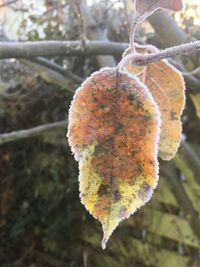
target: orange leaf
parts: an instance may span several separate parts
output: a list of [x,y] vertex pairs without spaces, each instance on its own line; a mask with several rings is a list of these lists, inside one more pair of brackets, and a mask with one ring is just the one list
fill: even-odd
[[[146,66],[138,66],[131,63],[126,64],[124,68],[127,72],[133,75],[137,75],[141,80],[145,84],[146,84],[152,94],[160,109],[162,122],[160,142],[159,143],[159,156],[164,160],[169,160],[174,157],[176,153],[180,143],[182,127],[180,121],[182,113],[185,103],[185,84],[181,73],[177,70],[165,60],[161,60],[152,63]],[[156,47],[150,46],[142,46],[136,45],[136,51],[143,54],[145,53],[154,52],[158,51]],[[124,54],[124,56],[130,53],[131,49],[127,49]]]
[[158,177],[157,146],[159,135],[159,128],[160,124],[158,108],[147,88],[139,82],[138,78],[134,78],[123,72],[117,74],[115,68],[105,68],[89,77],[76,92],[69,113],[69,120],[68,133],[69,143],[76,158],[79,162],[80,197],[82,202],[90,213],[101,222],[104,234],[102,245],[103,249],[111,234],[121,221],[128,217],[149,200],[156,185]]

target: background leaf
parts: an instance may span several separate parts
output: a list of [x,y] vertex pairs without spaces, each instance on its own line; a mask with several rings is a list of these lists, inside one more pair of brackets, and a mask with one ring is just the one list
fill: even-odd
[[69,143],[79,162],[80,176],[79,174],[80,186],[80,194],[82,202],[90,213],[101,222],[104,233],[102,244],[103,249],[113,231],[122,220],[127,218],[146,202],[150,199],[153,191],[157,184],[157,174],[158,170],[157,155],[157,144],[159,136],[159,110],[147,88],[134,78],[125,73],[116,74],[116,69],[107,68],[95,73],[83,83],[76,93],[69,112],[69,124],[68,131]]
[[[133,75],[135,75],[141,79],[141,81],[147,85],[151,92],[160,109],[162,121],[161,134],[159,145],[159,156],[165,160],[169,160],[174,157],[176,153],[180,143],[181,135],[182,128],[180,119],[185,103],[185,86],[183,78],[180,72],[177,70],[165,60],[153,62],[146,66],[138,66],[131,63],[126,64],[124,69]],[[158,48],[151,46],[144,46],[136,45],[137,52],[142,53],[156,52]],[[130,53],[132,51],[128,49],[124,52],[124,56]]]

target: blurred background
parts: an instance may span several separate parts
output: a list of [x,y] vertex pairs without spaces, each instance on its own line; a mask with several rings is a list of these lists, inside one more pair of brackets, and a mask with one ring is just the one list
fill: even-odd
[[[65,135],[66,131],[68,109],[74,91],[88,75],[101,67],[115,65],[120,59],[122,55],[90,56],[82,54],[78,56],[59,56],[44,58],[37,61],[8,59],[0,60],[0,134],[7,133],[60,121],[66,120],[66,125],[63,124],[49,131],[40,132],[29,136],[22,136],[11,142],[0,142],[0,267],[7,267],[127,267],[200,267],[200,67],[200,53],[175,57],[169,61],[184,73],[186,84],[187,103],[182,117],[183,127],[183,141],[175,158],[169,162],[160,162],[160,182],[150,202],[129,219],[121,223],[111,238],[105,251],[100,248],[102,233],[100,224],[88,214],[79,199],[78,178],[78,168],[69,148]],[[132,1],[127,1],[128,10],[124,9],[123,1],[115,0],[28,0],[0,0],[0,41],[81,40],[108,40],[129,44],[129,19],[131,15]],[[139,27],[136,36],[136,42],[153,44],[160,48],[168,47],[200,39],[200,0],[189,0],[184,2],[186,9],[175,14],[165,11],[158,11]],[[58,68],[51,68],[52,64],[43,64],[48,61]]]

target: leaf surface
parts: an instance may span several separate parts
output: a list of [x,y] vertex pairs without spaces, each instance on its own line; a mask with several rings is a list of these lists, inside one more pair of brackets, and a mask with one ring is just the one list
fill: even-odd
[[[171,65],[165,60],[153,62],[146,66],[138,66],[132,63],[126,64],[124,68],[127,72],[140,78],[143,83],[146,84],[153,96],[159,107],[161,114],[162,123],[160,140],[159,145],[159,156],[164,160],[169,160],[174,157],[180,144],[182,128],[181,121],[181,117],[183,109],[185,105],[185,84],[181,73]],[[157,47],[149,46],[144,46],[136,45],[136,51],[143,54],[150,53],[158,51]],[[130,49],[127,49],[124,54],[124,56],[130,53]]]
[[174,11],[178,11],[182,10],[183,6],[182,0],[136,0],[135,6],[136,10],[136,16],[138,21],[143,21],[155,11],[159,9],[168,9]]
[[101,222],[103,229],[104,235],[101,247],[105,248],[106,243],[113,231],[121,221],[128,217],[149,200],[155,187],[156,187],[158,178],[157,145],[159,137],[159,128],[160,124],[158,108],[147,88],[136,79],[123,72],[116,74],[116,68],[106,68],[95,73],[85,81],[75,94],[69,113],[68,139],[73,152],[75,153],[75,157],[79,162],[80,197],[82,202],[90,213]]

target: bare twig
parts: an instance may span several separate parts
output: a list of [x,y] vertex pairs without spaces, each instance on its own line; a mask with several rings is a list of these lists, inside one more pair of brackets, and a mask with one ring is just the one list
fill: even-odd
[[146,65],[152,62],[164,59],[175,56],[180,55],[186,54],[193,53],[200,51],[200,41],[194,41],[196,42],[191,42],[189,43],[176,46],[163,50],[153,53],[144,55],[136,53],[133,53],[128,55],[122,59],[118,66],[119,70],[122,69],[123,69],[124,65],[129,62],[132,61],[136,64],[141,65]]
[[37,136],[45,132],[60,128],[65,128],[67,125],[67,121],[58,121],[60,122],[56,122],[43,125],[24,130],[14,131],[10,133],[8,133],[0,134],[0,145],[11,142],[21,139],[31,138],[32,137]]
[[61,74],[68,77],[73,81],[79,84],[83,82],[84,80],[75,74],[68,70],[63,68],[63,67],[56,63],[41,57],[37,58],[35,58],[31,59],[31,61],[46,67],[52,70],[56,71]]
[[48,83],[57,85],[58,86],[72,93],[74,93],[74,88],[73,90],[72,82],[63,75],[58,72],[40,64],[33,62],[30,60],[22,59],[19,61],[23,64],[27,66],[35,72],[39,74],[40,77]]
[[182,72],[183,75],[186,76],[194,75],[200,73],[200,67],[198,67],[192,71],[188,72]]
[[[190,53],[195,53],[199,51],[200,51],[200,41],[194,41],[196,42],[192,42],[185,44],[180,45],[165,49],[155,53],[146,55],[144,59],[141,63],[143,65],[145,65],[152,62],[163,59],[179,55],[183,55],[183,54],[187,55]],[[140,63],[139,61],[138,63]]]

